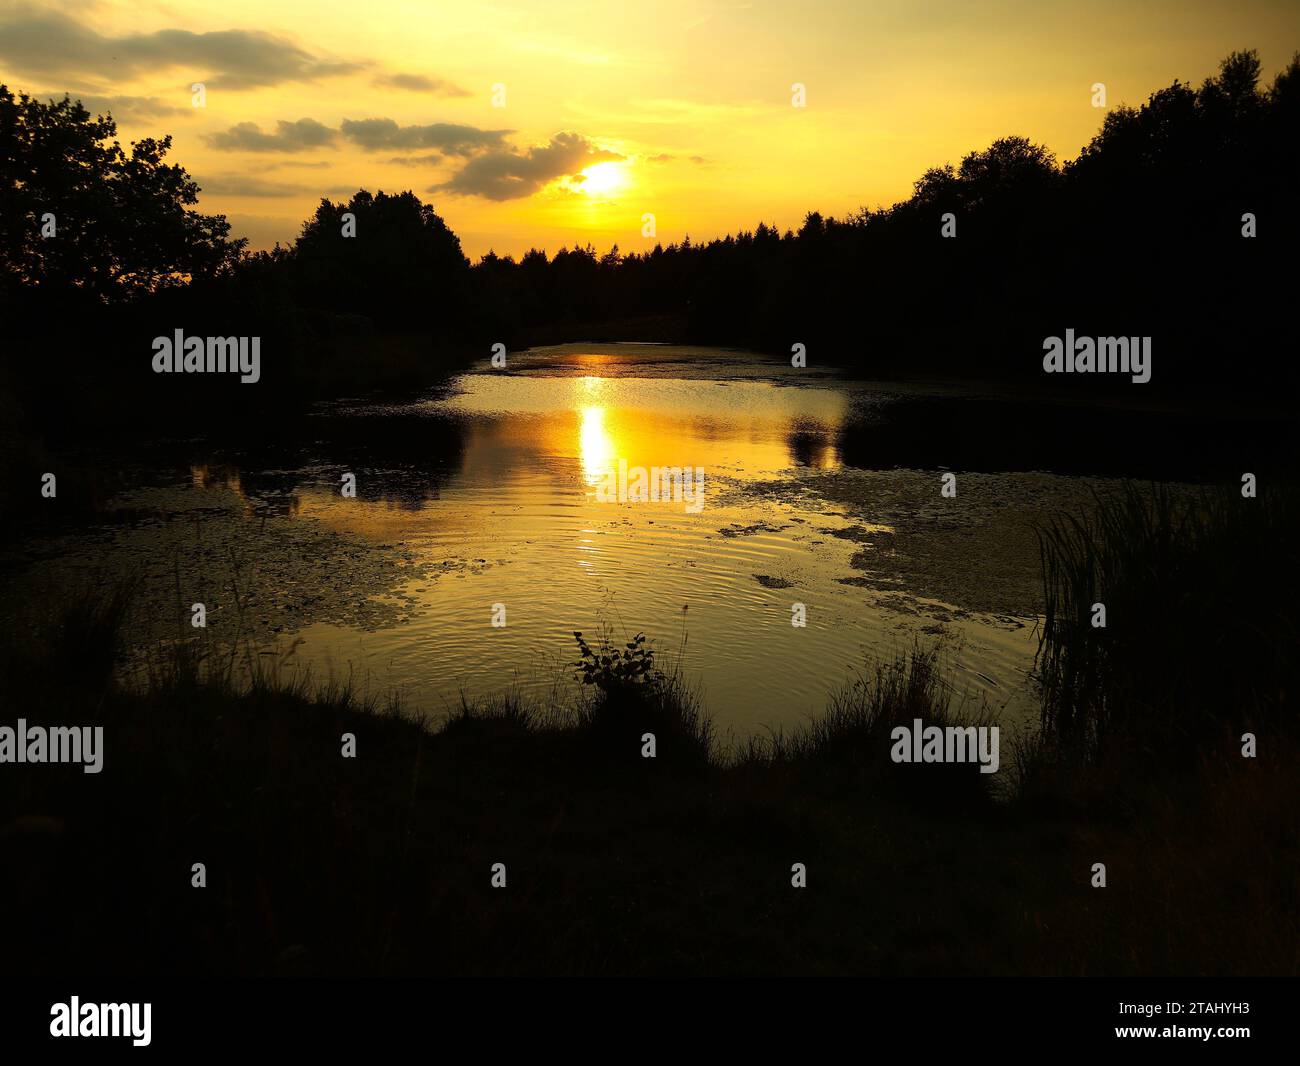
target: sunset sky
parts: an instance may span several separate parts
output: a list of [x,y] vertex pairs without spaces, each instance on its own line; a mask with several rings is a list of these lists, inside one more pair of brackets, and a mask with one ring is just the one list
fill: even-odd
[[[345,200],[355,189],[412,190],[437,207],[474,259],[491,248],[502,254],[591,242],[601,253],[617,242],[625,253],[654,245],[641,235],[643,213],[655,214],[658,240],[705,239],[764,221],[796,227],[808,209],[835,215],[904,198],[923,169],[950,161],[1005,134],[1023,134],[1069,158],[1095,133],[1103,113],[1092,106],[1092,83],[1105,83],[1109,105],[1138,102],[1176,77],[1198,85],[1233,48],[1258,48],[1268,81],[1300,45],[1300,5],[1293,0],[1045,2],[1041,0],[843,0],[801,3],[670,0],[582,3],[553,0],[465,4],[378,0],[354,6],[315,0],[188,2],[46,0],[40,5],[0,1],[0,81],[32,94],[80,96],[92,110],[112,109],[124,138],[174,134],[173,157],[201,182],[203,210],[225,213],[255,248],[291,241],[321,196]],[[806,85],[806,107],[791,106],[792,84]],[[206,107],[191,106],[193,82],[206,86]],[[504,106],[493,106],[494,86],[504,86]]]

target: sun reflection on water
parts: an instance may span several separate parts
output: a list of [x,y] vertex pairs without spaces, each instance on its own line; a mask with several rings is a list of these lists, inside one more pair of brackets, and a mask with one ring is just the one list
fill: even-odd
[[606,409],[596,405],[585,405],[580,408],[580,455],[584,478],[588,486],[595,487],[603,482],[614,461],[614,442],[605,423]]

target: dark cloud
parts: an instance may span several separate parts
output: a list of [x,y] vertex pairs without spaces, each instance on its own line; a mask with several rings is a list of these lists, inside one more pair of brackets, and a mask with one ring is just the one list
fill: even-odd
[[424,148],[435,149],[447,154],[466,155],[502,144],[502,139],[511,130],[483,130],[472,126],[449,123],[436,123],[425,125],[400,126],[393,120],[385,117],[359,120],[344,120],[341,125],[342,135],[367,150]]
[[387,162],[392,165],[410,166],[412,167],[432,165],[441,161],[443,157],[438,152],[425,155],[417,156],[402,156],[390,158]]
[[159,69],[188,68],[190,81],[202,81],[209,87],[237,90],[351,73],[366,65],[317,57],[285,39],[258,31],[232,30],[198,33],[176,29],[118,36],[102,35],[61,14],[21,11],[0,22],[0,59],[15,71],[28,76],[74,76],[98,80],[119,80]]
[[264,164],[264,170],[275,170],[291,168],[298,169],[304,168],[309,169],[322,169],[332,166],[331,162],[327,160],[312,161],[298,160],[279,160]]
[[459,172],[446,182],[432,187],[429,191],[443,191],[501,201],[528,196],[558,177],[578,175],[585,167],[601,161],[622,160],[619,154],[599,148],[579,133],[561,132],[552,137],[548,145],[531,147],[525,153],[506,147],[486,152],[469,160]]
[[38,92],[31,95],[42,100],[62,100],[66,95],[79,102],[92,114],[102,115],[111,113],[115,119],[122,120],[148,119],[162,117],[191,117],[196,110],[190,105],[179,106],[165,102],[156,97],[118,96],[105,96],[75,92]]
[[375,79],[375,85],[415,92],[422,92],[449,98],[464,98],[472,95],[469,91],[444,80],[414,74],[395,73],[380,76]]
[[335,130],[313,119],[305,118],[293,122],[280,120],[274,133],[265,132],[253,122],[240,123],[225,131],[205,136],[207,143],[221,151],[290,152],[324,146],[335,142],[338,134],[369,152],[385,148],[424,148],[437,150],[420,155],[394,157],[388,161],[400,165],[418,166],[437,162],[444,156],[466,156],[503,145],[503,138],[510,130],[484,130],[468,125],[445,123],[401,127],[392,119],[343,120],[339,130]]
[[316,190],[308,186],[277,182],[271,182],[257,177],[240,174],[224,174],[213,176],[205,180],[198,178],[201,192],[207,194],[264,198],[300,195]]
[[207,143],[218,150],[238,150],[264,152],[271,151],[289,152],[331,144],[336,135],[334,130],[313,119],[303,118],[293,122],[280,120],[275,133],[263,133],[258,126],[251,122],[240,123],[225,131],[206,136]]

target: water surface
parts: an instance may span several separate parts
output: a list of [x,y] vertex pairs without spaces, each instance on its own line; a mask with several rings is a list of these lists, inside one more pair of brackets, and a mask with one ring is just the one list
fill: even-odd
[[[248,636],[263,654],[320,678],[350,676],[374,692],[398,691],[408,706],[433,713],[511,688],[540,694],[571,683],[575,629],[590,637],[607,629],[621,642],[642,631],[697,684],[721,731],[739,736],[797,723],[823,710],[828,694],[917,639],[942,641],[957,688],[1017,716],[1031,716],[1032,588],[1037,561],[1028,532],[1031,510],[1080,493],[1076,480],[1045,474],[966,474],[957,500],[942,498],[938,469],[874,469],[858,455],[846,462],[854,425],[895,399],[888,390],[720,350],[600,344],[513,354],[507,371],[478,366],[433,395],[398,404],[340,403],[321,409],[276,448],[245,449],[237,442],[172,442],[175,463],[152,470],[118,501],[138,518],[63,547],[83,570],[133,564],[145,571],[151,606],[137,633],[173,631],[178,600],[207,602],[211,632]],[[601,487],[622,462],[629,470],[674,467],[703,471],[702,500],[604,501]],[[356,476],[356,498],[341,493],[345,473]],[[807,625],[791,625],[800,607]]]

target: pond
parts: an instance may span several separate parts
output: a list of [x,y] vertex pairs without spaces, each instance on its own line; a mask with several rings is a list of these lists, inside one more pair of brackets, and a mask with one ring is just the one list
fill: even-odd
[[[129,638],[140,648],[184,634],[193,603],[204,602],[210,636],[252,648],[261,661],[323,681],[348,679],[373,695],[397,692],[408,707],[437,716],[470,699],[517,691],[541,697],[574,692],[575,631],[623,642],[645,632],[664,665],[677,665],[696,686],[724,739],[790,727],[822,712],[830,694],[917,641],[939,644],[957,697],[987,701],[1004,716],[1029,722],[1036,714],[1030,675],[1039,598],[1036,524],[1086,498],[1093,479],[1031,470],[961,470],[948,496],[931,449],[917,445],[915,467],[899,460],[946,401],[942,389],[852,381],[730,350],[623,344],[564,346],[512,354],[504,371],[484,362],[431,394],[394,402],[334,402],[258,441],[163,441],[132,470],[133,485],[114,500],[119,520],[43,548],[27,577],[71,585],[127,571],[140,574],[142,593]],[[884,412],[916,409],[905,434],[879,430]],[[653,499],[636,487],[664,470],[678,473]]]

